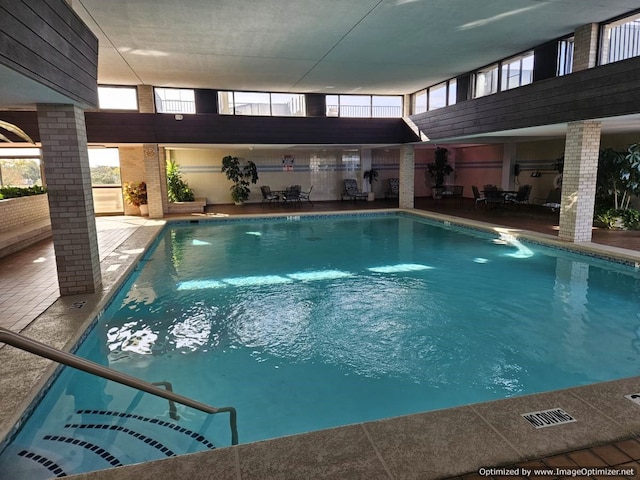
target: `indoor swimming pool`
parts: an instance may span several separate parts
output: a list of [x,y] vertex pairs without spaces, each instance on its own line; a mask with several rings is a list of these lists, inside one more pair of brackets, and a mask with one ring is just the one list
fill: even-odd
[[[149,382],[170,382],[175,392],[211,405],[236,407],[240,444],[338,426],[635,376],[640,366],[640,273],[635,267],[521,241],[504,228],[489,232],[459,227],[403,213],[357,214],[169,223],[77,350],[78,355]],[[65,367],[25,424],[0,455],[0,477],[31,480],[94,470],[230,445],[229,417],[225,415],[209,415],[178,404],[178,420],[171,417],[168,401]]]

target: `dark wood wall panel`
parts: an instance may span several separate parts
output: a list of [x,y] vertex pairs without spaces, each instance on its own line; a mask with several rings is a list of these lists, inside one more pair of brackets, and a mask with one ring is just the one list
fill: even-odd
[[411,116],[412,121],[431,139],[446,138],[572,121],[631,114],[640,112],[640,92],[638,81],[640,74],[640,57],[638,57],[560,77],[548,79],[508,91],[476,99],[461,102],[449,107]]
[[97,80],[98,45],[97,39],[71,9],[64,0],[0,0],[0,29],[3,33],[0,37],[0,63],[48,87],[78,103],[88,106],[97,106],[96,84]]
[[[159,114],[85,112],[88,142],[93,143],[174,143],[214,144],[218,143],[263,144],[395,144],[419,141],[417,137],[402,119],[295,118],[234,116],[223,116],[211,114],[183,115],[183,120],[176,120],[174,115]],[[40,141],[36,112],[0,112],[0,119],[16,124],[25,130],[35,141]]]

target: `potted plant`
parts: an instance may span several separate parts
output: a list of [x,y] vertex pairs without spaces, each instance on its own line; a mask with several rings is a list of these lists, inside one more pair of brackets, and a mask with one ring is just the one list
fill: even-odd
[[368,201],[373,201],[375,198],[372,187],[373,181],[377,181],[379,175],[378,171],[372,168],[370,170],[366,170],[364,173],[364,178],[366,182],[367,180],[369,184]]
[[448,149],[441,147],[437,147],[434,153],[434,162],[427,164],[427,172],[434,181],[432,191],[433,198],[438,199],[442,197],[444,181],[446,176],[453,172],[453,168],[449,163],[449,153]]
[[237,205],[242,204],[249,199],[250,191],[249,184],[256,184],[258,179],[257,168],[254,162],[249,160],[246,165],[242,166],[238,157],[228,155],[223,158],[222,163],[222,171],[233,184],[230,188],[233,201]]
[[178,166],[174,160],[167,161],[167,182],[168,198],[170,202],[193,202],[195,198],[193,191],[182,178]]
[[146,182],[125,182],[123,188],[123,190],[125,201],[130,204],[139,208],[141,215],[145,216],[148,215],[147,194]]

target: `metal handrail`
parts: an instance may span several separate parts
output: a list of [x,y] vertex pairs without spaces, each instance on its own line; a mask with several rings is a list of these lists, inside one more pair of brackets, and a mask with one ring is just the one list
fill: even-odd
[[59,350],[37,341],[0,327],[0,343],[5,343],[14,347],[54,361],[101,377],[181,404],[211,414],[230,412],[231,445],[238,445],[237,420],[237,413],[235,407],[214,407],[175,393],[161,389],[145,381],[116,371],[104,366],[69,353]]

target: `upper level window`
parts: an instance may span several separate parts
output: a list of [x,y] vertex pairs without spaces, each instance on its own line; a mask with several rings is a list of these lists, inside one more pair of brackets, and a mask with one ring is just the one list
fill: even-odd
[[640,55],[640,12],[635,15],[621,19],[603,26],[602,63],[610,63]]
[[533,61],[534,57],[533,52],[530,52],[501,62],[502,67],[501,90],[503,91],[531,83],[533,79]]
[[374,96],[371,97],[371,116],[375,118],[396,118],[402,116],[403,100],[401,96]]
[[294,94],[259,92],[221,91],[218,94],[218,110],[220,114],[237,115],[278,116],[306,116],[305,98],[303,94]]
[[98,94],[99,108],[102,109],[127,110],[138,110],[137,95],[137,89],[134,87],[112,87],[98,86]]
[[558,43],[557,66],[557,70],[556,75],[561,76],[572,73],[573,56],[574,48],[574,36],[566,39],[560,40]]
[[444,107],[447,105],[447,83],[443,83],[429,88],[429,98],[428,109],[432,110]]
[[195,102],[195,97],[194,90],[190,89],[162,88],[154,88],[156,108],[157,113],[196,113]]
[[477,71],[475,75],[475,93],[474,97],[480,97],[498,92],[498,63]]
[[427,111],[427,89],[415,93],[412,97],[412,113],[415,114],[423,113]]
[[397,118],[402,117],[402,96],[341,95],[326,95],[326,116],[332,116],[366,118],[375,118],[392,117]]
[[449,80],[448,91],[448,105],[452,105],[456,104],[457,100],[457,80],[455,79],[451,79],[453,80]]

